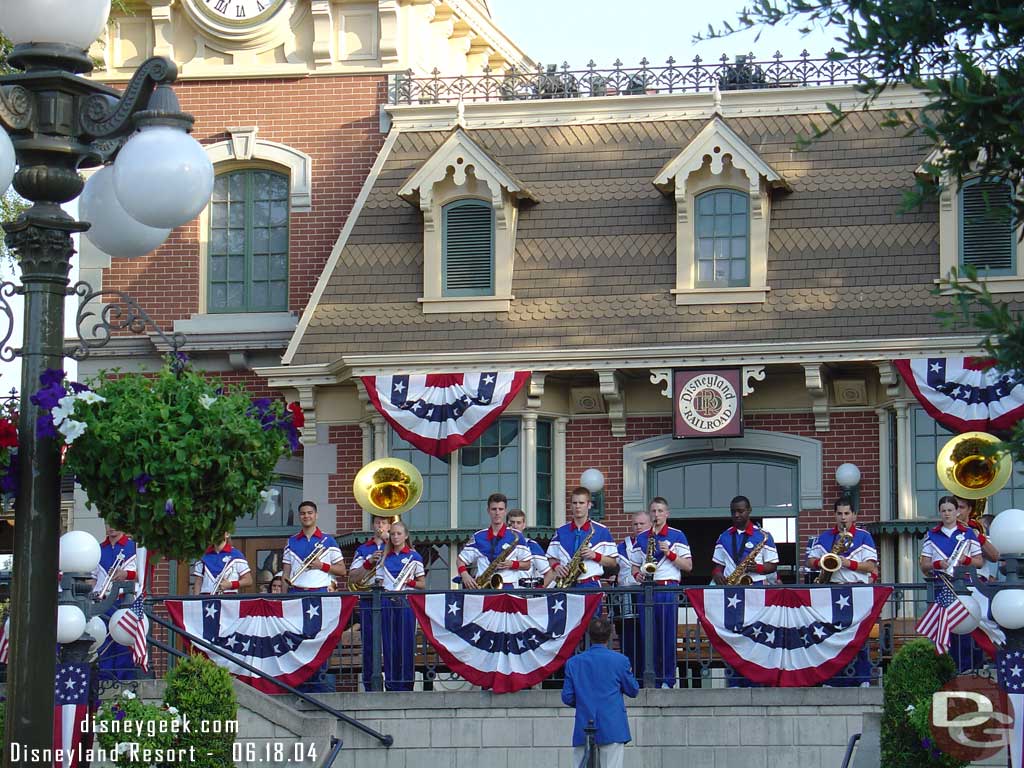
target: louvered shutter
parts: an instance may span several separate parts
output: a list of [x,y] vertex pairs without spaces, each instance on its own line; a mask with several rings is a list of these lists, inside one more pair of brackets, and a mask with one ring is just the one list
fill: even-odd
[[972,266],[989,274],[1015,272],[1015,254],[1014,227],[1009,208],[1011,202],[1009,185],[998,182],[974,181],[965,185],[960,192],[961,266]]
[[443,271],[444,291],[445,295],[485,295],[493,292],[493,274],[494,270],[493,247],[494,236],[493,213],[490,204],[475,200],[453,202],[444,208],[444,227],[443,236],[444,258]]

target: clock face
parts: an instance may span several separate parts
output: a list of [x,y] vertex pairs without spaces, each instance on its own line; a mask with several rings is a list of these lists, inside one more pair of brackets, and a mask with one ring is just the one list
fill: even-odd
[[207,15],[221,22],[225,22],[235,25],[249,25],[261,22],[270,16],[283,4],[285,0],[196,0],[195,4]]

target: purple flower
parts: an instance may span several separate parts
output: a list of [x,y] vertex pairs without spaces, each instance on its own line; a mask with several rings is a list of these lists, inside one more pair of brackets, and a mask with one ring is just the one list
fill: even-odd
[[147,473],[142,473],[134,478],[137,492],[141,494],[146,493],[148,484],[152,479]]
[[76,394],[82,394],[80,393],[91,391],[87,385],[77,382],[69,382],[69,385],[72,391]]
[[172,499],[166,499],[164,511],[166,516],[175,516],[175,509],[174,504]]
[[66,375],[66,374],[63,370],[51,369],[46,369],[40,376],[40,381],[43,387],[48,387],[54,385],[60,385],[63,381]]
[[51,410],[57,406],[61,398],[65,397],[67,393],[63,386],[59,383],[53,383],[41,389],[30,398],[31,402],[40,408],[47,411]]
[[36,424],[36,432],[38,438],[57,438],[57,433],[52,416],[49,412],[44,412],[38,416]]
[[124,720],[126,716],[126,712],[122,709],[120,707],[116,707],[114,711],[114,716],[115,720],[120,721]]
[[18,455],[16,451],[12,451],[10,455],[9,462],[5,472],[0,477],[0,492],[6,495],[16,495],[19,484],[19,468]]

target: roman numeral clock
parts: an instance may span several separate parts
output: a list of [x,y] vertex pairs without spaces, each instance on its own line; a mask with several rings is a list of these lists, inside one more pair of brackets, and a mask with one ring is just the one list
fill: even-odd
[[197,0],[196,4],[201,11],[218,21],[235,25],[245,25],[258,24],[270,17],[283,5],[284,0]]
[[193,23],[204,33],[212,47],[229,52],[247,50],[257,53],[281,43],[289,31],[289,19],[298,4],[297,0],[182,0],[182,4]]

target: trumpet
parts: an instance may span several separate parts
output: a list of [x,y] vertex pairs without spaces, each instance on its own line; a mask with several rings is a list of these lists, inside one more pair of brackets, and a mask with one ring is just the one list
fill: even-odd
[[[372,586],[374,581],[378,579],[379,571],[388,547],[378,550],[368,558],[364,562],[365,573],[361,578],[355,581],[350,581],[348,586],[350,591],[366,591]],[[376,560],[372,565],[369,562],[371,558]]]
[[310,568],[313,561],[318,559],[327,550],[322,543],[317,543],[311,552],[303,561],[295,573],[291,574],[285,579],[290,585],[294,586],[295,580],[303,573]]
[[125,555],[122,550],[117,556],[110,568],[106,572],[105,579],[101,587],[97,592],[97,599],[101,601],[105,599],[113,586],[114,582],[113,574],[122,566],[125,561]]
[[953,576],[956,568],[963,558],[969,545],[969,539],[965,536],[957,545],[953,552],[947,561],[947,566],[942,572],[949,576]]
[[222,593],[226,584],[230,583],[231,579],[227,577],[235,572],[234,560],[224,565],[211,593],[214,595]]
[[408,560],[403,567],[395,579],[395,591],[403,591],[407,589],[407,584],[415,570],[417,562],[410,556]]

